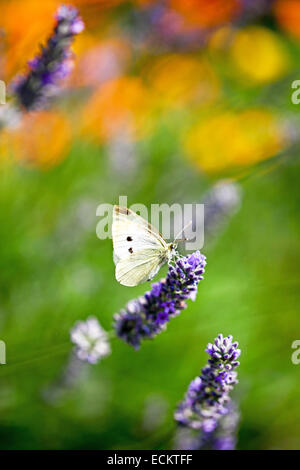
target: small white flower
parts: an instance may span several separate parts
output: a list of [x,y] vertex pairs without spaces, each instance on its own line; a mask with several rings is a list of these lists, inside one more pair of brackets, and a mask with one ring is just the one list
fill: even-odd
[[76,348],[75,350],[77,357],[81,360],[94,364],[104,357],[111,353],[111,349],[108,340],[107,332],[103,329],[98,321],[96,317],[90,317],[85,321],[81,321],[77,322],[70,332],[71,341],[75,344]]

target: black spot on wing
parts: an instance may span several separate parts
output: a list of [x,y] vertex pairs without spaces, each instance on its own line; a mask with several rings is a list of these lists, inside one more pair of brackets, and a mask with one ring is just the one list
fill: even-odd
[[131,246],[128,250],[130,254],[131,253],[132,254],[133,253],[133,249]]
[[128,236],[127,239],[128,242],[132,241],[132,237],[130,236]]

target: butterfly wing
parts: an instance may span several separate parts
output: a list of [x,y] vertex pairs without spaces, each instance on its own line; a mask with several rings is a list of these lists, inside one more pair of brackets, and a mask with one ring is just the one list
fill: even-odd
[[136,252],[119,261],[116,267],[116,279],[123,285],[131,287],[152,279],[156,275],[160,268],[167,260],[167,255],[163,250],[151,249],[144,249]]
[[160,248],[159,249],[167,250],[167,244],[157,230],[152,225],[129,209],[119,206],[114,206],[112,230],[112,234],[114,253],[114,258],[117,265],[117,262],[140,250]]
[[114,206],[113,217],[112,233],[114,252],[114,259],[116,266],[116,279],[122,284],[128,286],[133,286],[153,278],[158,271],[161,265],[165,263],[168,259],[168,246],[162,237],[156,229],[144,219],[128,209],[120,206]]

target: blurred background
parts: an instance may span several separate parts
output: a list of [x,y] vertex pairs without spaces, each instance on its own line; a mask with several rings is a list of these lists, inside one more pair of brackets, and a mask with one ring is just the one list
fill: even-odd
[[[8,449],[172,449],[176,426],[172,416],[190,381],[200,373],[207,360],[204,348],[219,333],[232,334],[242,350],[239,383],[234,393],[241,412],[237,449],[296,449],[300,447],[300,418],[299,385],[300,367],[291,362],[291,343],[300,337],[299,303],[300,263],[299,179],[300,175],[299,105],[292,103],[292,82],[300,78],[300,0],[160,0],[105,0],[73,0],[87,27],[74,41],[75,66],[70,77],[62,83],[59,94],[46,109],[23,115],[20,125],[0,130],[0,337],[7,345],[7,364],[0,366],[0,448]],[[129,204],[206,202],[206,234],[203,252],[207,257],[205,280],[199,285],[197,300],[169,324],[167,330],[135,351],[119,339],[112,339],[112,354],[96,365],[81,364],[65,373],[72,348],[68,334],[75,322],[94,314],[105,329],[111,330],[113,314],[120,311],[128,301],[146,292],[149,284],[127,289],[115,281],[111,241],[96,239],[96,207],[102,203],[117,203],[120,195],[127,195]],[[23,71],[52,32],[58,0],[1,0],[0,5],[0,79],[8,83]]]

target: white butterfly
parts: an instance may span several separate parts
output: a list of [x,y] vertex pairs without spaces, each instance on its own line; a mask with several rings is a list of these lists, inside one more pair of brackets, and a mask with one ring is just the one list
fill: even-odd
[[132,211],[124,207],[115,205],[113,211],[112,235],[114,252],[114,261],[116,265],[115,273],[117,281],[126,286],[135,286],[148,280],[152,280],[159,270],[162,265],[171,260],[174,256],[178,255],[176,250],[177,246],[174,242],[168,244],[154,227],[144,219]]

